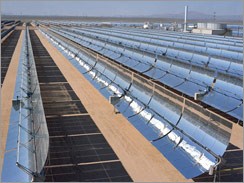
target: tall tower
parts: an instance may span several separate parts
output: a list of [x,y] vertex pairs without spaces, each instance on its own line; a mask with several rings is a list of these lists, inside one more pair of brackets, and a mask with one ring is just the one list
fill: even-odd
[[216,12],[213,12],[213,19],[215,23],[216,21]]
[[187,20],[188,10],[188,6],[185,6],[185,11],[184,24],[184,32],[188,31],[187,30]]

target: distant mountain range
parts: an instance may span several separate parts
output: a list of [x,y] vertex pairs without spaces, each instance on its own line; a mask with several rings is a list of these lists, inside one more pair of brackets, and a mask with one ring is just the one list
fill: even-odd
[[[3,14],[1,15],[2,19],[33,19],[54,19],[52,18],[59,19],[81,20],[94,21],[98,20],[105,21],[135,21],[142,22],[146,21],[157,22],[172,22],[170,21],[179,22],[183,22],[184,18],[184,12],[176,14],[166,14],[160,13],[162,14],[143,15],[131,16],[127,15],[107,16],[69,16],[65,15],[61,16],[60,15],[52,16],[41,16],[35,15],[37,16],[29,15],[5,15]],[[188,11],[188,22],[213,22],[214,20],[214,15],[212,14],[206,14],[192,11]],[[243,24],[243,19],[242,15],[220,15],[216,14],[216,19],[215,17],[216,22],[228,23],[232,23]]]
[[[191,11],[189,11],[188,14],[188,19],[191,20],[197,20],[201,19],[210,20],[214,20],[214,14],[207,14]],[[135,16],[138,17],[145,17],[158,18],[162,18],[179,19],[184,19],[184,12],[176,14],[155,14],[148,16]],[[242,15],[220,15],[216,14],[215,19],[218,20],[228,20],[239,21],[243,21],[243,19]]]

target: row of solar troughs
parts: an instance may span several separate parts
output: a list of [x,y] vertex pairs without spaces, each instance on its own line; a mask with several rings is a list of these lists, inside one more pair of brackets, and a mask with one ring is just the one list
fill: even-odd
[[[52,21],[45,20],[39,22],[45,24],[57,25],[76,26],[95,26],[110,25],[114,27],[131,27],[142,28],[144,24],[143,22],[94,22],[90,22],[70,21]],[[235,36],[242,37],[243,35],[243,25],[234,25],[228,24],[227,27],[228,29],[232,30],[232,35]],[[169,27],[173,25],[173,23],[151,23],[155,30],[156,29],[160,29],[162,30],[160,26],[163,25],[163,27]],[[195,24],[187,24],[192,26]],[[212,35],[215,37],[220,37],[218,36]],[[243,38],[238,38],[241,39]],[[227,35],[226,37],[228,37]]]
[[[109,31],[111,36],[111,32],[117,32],[113,35],[117,36],[122,36],[117,34],[116,33],[120,34],[126,31],[127,31],[127,35],[131,35],[127,37],[124,38],[134,39],[138,41],[145,42],[152,44],[182,49],[189,50],[193,52],[197,52],[204,53],[214,56],[227,57],[225,58],[240,60],[242,59],[239,57],[243,55],[235,55],[235,52],[230,52],[233,51],[241,52],[242,50],[240,49],[242,42],[237,40],[235,42],[231,39],[223,40],[215,38],[208,40],[205,35],[205,37],[194,36],[194,34],[181,33],[173,32],[164,32],[162,33],[158,31],[156,32],[149,31],[144,29],[136,31],[137,30],[130,30],[128,34],[128,30],[122,28],[118,29],[119,28],[115,28],[111,30],[113,31]],[[221,52],[221,49],[225,51],[231,51],[229,52]],[[137,38],[142,37],[142,40]],[[191,48],[190,45],[194,45]]]
[[[39,23],[47,25],[59,25],[76,26],[98,26],[104,24],[109,23],[111,22],[101,22],[91,21],[87,22],[73,21],[54,21],[44,20],[42,21],[36,21]],[[132,23],[128,22],[124,23],[118,22],[112,22],[111,24],[114,26],[118,26],[122,25],[127,26],[141,27],[145,24],[143,23]]]
[[[178,58],[185,61],[190,61],[194,64],[199,65],[203,65],[207,67],[211,67],[216,68],[221,71],[230,72],[230,68],[235,69],[235,66],[240,66],[234,64],[229,67],[225,67],[230,65],[229,61],[240,63],[242,63],[243,58],[242,49],[241,45],[237,46],[233,46],[227,45],[229,43],[212,43],[207,42],[203,43],[202,40],[191,40],[187,37],[183,38],[181,35],[181,37],[171,36],[167,37],[163,36],[151,36],[144,33],[134,32],[126,33],[127,30],[112,29],[112,31],[107,29],[92,28],[92,29],[64,29],[68,31],[72,30],[72,32],[79,34],[111,43],[118,44],[129,47],[133,48],[137,48],[142,51],[146,51],[152,54],[159,55],[159,56],[164,54],[168,57]],[[202,63],[194,63],[199,59],[200,53],[207,56],[200,58],[202,61]],[[226,60],[227,63],[224,62],[220,59]],[[181,52],[174,51],[176,50],[181,50]],[[220,62],[217,66],[216,62]],[[219,59],[213,58],[218,57]],[[211,58],[208,56],[211,55]]]
[[[222,63],[222,68],[219,70],[227,71],[229,64],[228,66],[229,61],[240,63],[242,63],[243,58],[242,49],[242,42],[237,40],[236,41],[226,40],[208,40],[205,38],[195,38],[191,35],[176,35],[168,33],[163,34],[159,35],[150,35],[142,30],[130,30],[118,28],[108,29],[95,28],[89,29],[75,29],[71,28],[65,30],[72,30],[72,32],[81,34],[87,36],[98,38],[98,39],[114,43],[119,43],[125,46],[134,46],[131,48],[138,48],[143,51],[147,51],[151,53],[159,56],[165,53],[165,49],[170,48],[166,56],[173,57],[189,61],[198,59],[203,60],[202,63],[197,64],[208,65],[208,64],[215,66],[217,61],[218,62]],[[182,52],[176,52],[173,50],[182,50]],[[200,57],[199,59],[200,54],[206,57]],[[223,62],[222,60],[226,61],[227,63]]]
[[45,116],[40,91],[34,59],[29,34],[28,27],[23,36],[23,40],[21,48],[21,54],[19,59],[18,72],[16,78],[16,82],[12,104],[6,146],[4,157],[4,161],[1,180],[3,182],[29,182],[41,177],[43,167],[47,158],[49,142],[49,138]]
[[[138,131],[156,147],[186,178],[191,178],[199,175],[214,168],[220,163],[220,159],[218,155],[222,155],[224,153],[230,138],[231,124],[228,128],[228,132],[215,126],[210,124],[206,121],[185,108],[184,105],[176,105],[169,101],[168,97],[164,97],[160,94],[161,90],[153,89],[140,81],[140,79],[133,79],[122,71],[105,62],[100,57],[85,52],[72,44],[58,38],[54,32],[76,42],[81,45],[85,44],[88,47],[92,49],[94,45],[87,42],[83,42],[71,36],[55,30],[49,31],[41,28],[41,31],[48,39],[77,69],[83,75],[92,83],[95,88],[99,90],[107,100],[111,96],[117,97],[116,109],[122,113]],[[102,55],[112,55],[118,57],[115,53],[103,48]],[[135,67],[137,68],[146,69],[141,67]]]
[[[186,36],[186,35],[205,39],[206,37],[206,41],[210,41],[219,40],[219,41],[223,40],[227,40],[232,41],[238,43],[243,43],[243,39],[239,37],[226,36],[212,35],[196,34],[179,32],[162,30],[146,29],[140,29],[137,28],[129,30],[137,30],[146,32],[150,34],[155,33],[162,33],[178,35],[182,35]],[[90,25],[94,27],[96,25],[100,25],[107,22],[74,22],[66,21],[68,22],[62,21],[38,21],[38,23],[40,23],[44,25],[51,25],[64,26],[79,27],[85,25]],[[128,23],[128,25],[143,25],[143,23]],[[121,27],[118,28],[123,28],[127,29],[131,27],[132,26],[126,27],[121,26]],[[233,27],[235,25],[226,25],[229,27]],[[115,25],[113,24],[115,23],[111,22],[112,25]],[[171,24],[169,23],[167,24],[169,25]],[[166,24],[168,23],[164,23]],[[116,28],[115,26],[114,28]]]
[[[231,51],[237,55],[236,59],[222,58],[215,58],[214,56],[206,55],[199,53],[176,49],[171,47],[156,46],[147,43],[143,43],[135,40],[122,39],[114,36],[113,34],[105,36],[101,31],[109,33],[110,30],[104,29],[82,29],[82,30],[71,28],[54,28],[49,29],[70,39],[107,57],[119,63],[137,71],[180,92],[203,102],[223,112],[228,114],[237,119],[235,122],[242,121],[243,115],[243,91],[242,82],[243,72],[242,61],[238,59],[243,57],[243,53]],[[127,36],[126,30],[121,29],[119,32],[120,37]],[[229,42],[230,45],[240,43],[226,40],[222,42]],[[112,29],[115,33],[119,31],[117,30]],[[155,55],[151,53],[156,52]],[[207,46],[205,49],[209,49]],[[224,49],[222,52],[226,52]]]

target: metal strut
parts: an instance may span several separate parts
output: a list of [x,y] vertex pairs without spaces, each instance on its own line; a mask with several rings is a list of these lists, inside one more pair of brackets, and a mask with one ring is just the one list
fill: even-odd
[[[165,137],[175,129],[175,128],[174,126],[171,130],[164,135],[159,137],[155,139],[150,141],[150,142],[154,142],[159,140]],[[181,114],[176,124],[174,125],[177,126],[178,125],[181,119],[183,114],[181,112]]]
[[[183,115],[185,107],[185,98],[184,98],[182,110],[179,118],[177,122],[174,126],[169,132],[162,136],[157,138],[157,139],[152,140],[151,142],[154,142],[159,140],[163,138],[173,131],[175,128],[179,123]],[[183,137],[178,144],[177,143],[176,148],[180,143],[181,141],[182,143]]]

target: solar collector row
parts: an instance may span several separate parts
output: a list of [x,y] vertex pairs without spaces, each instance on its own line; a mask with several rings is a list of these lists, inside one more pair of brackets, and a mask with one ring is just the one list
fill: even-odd
[[[200,41],[208,43],[214,43],[218,45],[219,44],[225,44],[235,46],[242,46],[243,40],[238,38],[234,37],[223,36],[215,35],[199,34],[187,33],[172,31],[159,30],[149,29],[151,30],[147,29],[123,28],[124,27],[118,29],[120,30],[121,29],[127,30],[134,32],[139,32],[137,33],[143,32],[149,35],[155,35],[168,37],[167,36],[174,38],[174,37],[181,38],[186,38],[192,40]],[[119,30],[117,29],[119,28],[111,28],[117,30]]]
[[[130,59],[136,60],[140,62],[142,61],[146,62],[146,65],[154,66],[154,61],[163,61],[170,64],[175,64],[188,70],[189,70],[189,68],[193,71],[197,69],[199,71],[198,72],[209,75],[210,77],[214,76],[213,71],[218,73],[218,78],[221,79],[221,77],[225,75],[224,79],[230,80],[227,82],[232,82],[238,85],[242,85],[242,81],[237,82],[242,78],[239,78],[242,73],[238,66],[239,65],[238,63],[235,67],[235,63],[229,63],[228,69],[228,73],[227,71],[222,68],[221,62],[219,63],[215,61],[213,58],[209,64],[207,60],[206,61],[207,66],[202,63],[203,62],[198,60],[197,61],[198,57],[194,57],[194,61],[190,61],[182,59],[169,57],[167,58],[163,56],[156,56],[155,58],[153,54],[152,54],[140,51],[139,48],[131,48],[131,46],[126,45],[122,45],[119,43],[108,43],[105,41],[97,41],[95,38],[91,39],[77,35],[72,33],[64,32],[64,33],[72,36],[78,39],[78,38],[82,41],[86,41],[90,44],[92,44],[92,47],[96,49],[104,49],[100,47],[104,47],[112,52],[117,53],[117,57],[115,58],[123,57],[127,57]],[[237,80],[235,80],[229,79],[232,77],[237,77]],[[171,53],[170,50],[166,50],[166,53],[169,52]],[[217,65],[220,68],[216,68],[216,63]],[[210,74],[208,74],[208,71],[210,71]],[[119,48],[123,46],[125,47],[121,48]],[[199,67],[199,69],[196,68]],[[217,60],[220,61],[222,60]],[[223,66],[226,67],[228,66]]]
[[[167,58],[175,58],[185,63],[192,64],[202,67],[209,68],[213,70],[217,70],[224,73],[228,72],[233,75],[238,75],[236,76],[242,77],[243,73],[242,68],[240,63],[235,63],[231,60],[224,60],[211,57],[195,53],[178,50],[167,48],[169,47],[162,47],[149,44],[147,44],[135,41],[131,41],[124,38],[123,39],[111,36],[104,36],[99,33],[100,34],[92,34],[90,30],[86,31],[77,31],[71,28],[72,32],[73,32],[96,39],[106,42],[111,43],[118,44],[122,46],[128,47],[133,49],[133,51],[139,50],[153,54],[154,54],[154,57],[161,56],[163,55],[164,59]],[[237,55],[242,55],[242,53],[241,53]]]
[[[78,36],[81,40],[87,37],[86,41],[92,43],[94,48],[97,44],[97,47],[105,47],[110,50],[114,52],[118,52],[120,55],[119,51],[123,53],[124,52],[128,54],[123,54],[129,56],[129,58],[134,57],[139,61],[142,60],[149,64],[153,65],[152,61],[159,60],[164,61],[169,63],[174,61],[174,65],[177,61],[177,64],[183,63],[187,69],[192,66],[200,67],[202,69],[206,70],[208,69],[221,74],[230,75],[233,77],[237,77],[237,79],[242,79],[242,69],[240,65],[236,63],[223,61],[219,59],[204,57],[190,53],[177,51],[178,50],[164,49],[158,49],[158,47],[149,46],[149,45],[144,46],[140,43],[136,44],[125,40],[123,42],[108,38],[102,39],[98,41],[99,37],[95,36],[84,36]],[[76,34],[61,30],[58,31],[77,37],[77,34],[80,35],[78,32]],[[156,51],[160,51],[160,56],[152,54],[150,53],[155,53]],[[235,80],[234,83],[238,83]],[[89,41],[89,37],[91,37],[90,39]]]
[[213,56],[217,56],[225,58],[234,59],[238,61],[240,61],[242,55],[237,53],[242,53],[242,47],[241,45],[237,46],[231,46],[227,44],[222,43],[218,44],[214,43],[208,43],[207,41],[197,40],[191,40],[191,38],[185,37],[184,36],[178,37],[172,37],[168,38],[167,35],[164,35],[152,36],[148,34],[141,32],[134,32],[129,29],[129,30],[98,28],[84,28],[80,29],[79,27],[79,30],[87,30],[115,36],[128,38],[136,40],[143,42],[159,45],[163,46],[167,46],[184,49],[205,54],[210,54]]
[[[199,91],[199,86],[202,91],[208,86],[210,86],[213,80],[211,77],[201,76],[201,74],[187,71],[185,72],[186,78],[178,76],[174,76],[180,73],[184,70],[181,68],[178,69],[172,66],[171,64],[162,62],[157,62],[154,65],[160,64],[156,67],[145,63],[142,58],[138,61],[132,58],[132,55],[128,56],[124,51],[122,56],[120,52],[112,51],[106,49],[105,43],[100,43],[100,45],[96,45],[98,41],[94,40],[87,40],[84,38],[80,39],[77,37],[71,36],[66,34],[65,36],[82,45],[90,48],[101,53],[102,54],[109,57],[118,62],[129,67],[137,70],[138,72],[143,73],[155,79],[160,81],[165,84],[169,85],[191,96],[194,96],[194,93]],[[207,95],[203,101],[225,112],[227,112],[241,120],[242,118],[242,102],[241,98],[242,94],[242,88],[235,85],[217,79],[214,90],[215,92],[215,96],[211,95]],[[223,97],[228,98],[223,103]],[[192,85],[185,88],[185,84]],[[203,79],[202,84],[198,79]],[[56,31],[58,34],[62,34],[60,32]],[[160,68],[169,68],[164,70]],[[113,49],[120,49],[117,47]],[[190,77],[187,76],[189,72]],[[234,93],[233,92],[233,88],[235,88]],[[218,99],[220,96],[221,100]],[[232,87],[230,91],[230,86]],[[169,69],[173,69],[172,71]],[[123,49],[120,50],[123,51]]]
[[[119,30],[124,29],[127,33],[130,32],[137,32],[139,33],[144,32],[148,35],[163,35],[167,37],[167,35],[174,37],[181,37],[183,34],[183,37],[187,36],[187,39],[193,39],[199,40],[205,42],[219,43],[222,44],[222,43],[226,44],[242,46],[243,42],[243,39],[236,37],[224,36],[212,35],[192,34],[190,33],[188,34],[180,32],[170,31],[160,30],[150,29],[148,30],[140,28],[130,28],[121,26],[119,29]],[[46,25],[64,25],[73,26],[86,25],[90,25],[94,28],[99,24],[98,22],[90,23],[92,22],[81,23],[73,22],[73,23],[69,21],[70,22],[58,21],[39,21],[42,23]],[[108,29],[112,30],[117,30],[118,28],[114,27]],[[135,23],[129,23],[127,24],[136,25],[136,23]],[[140,25],[144,25],[141,23],[137,24]]]

